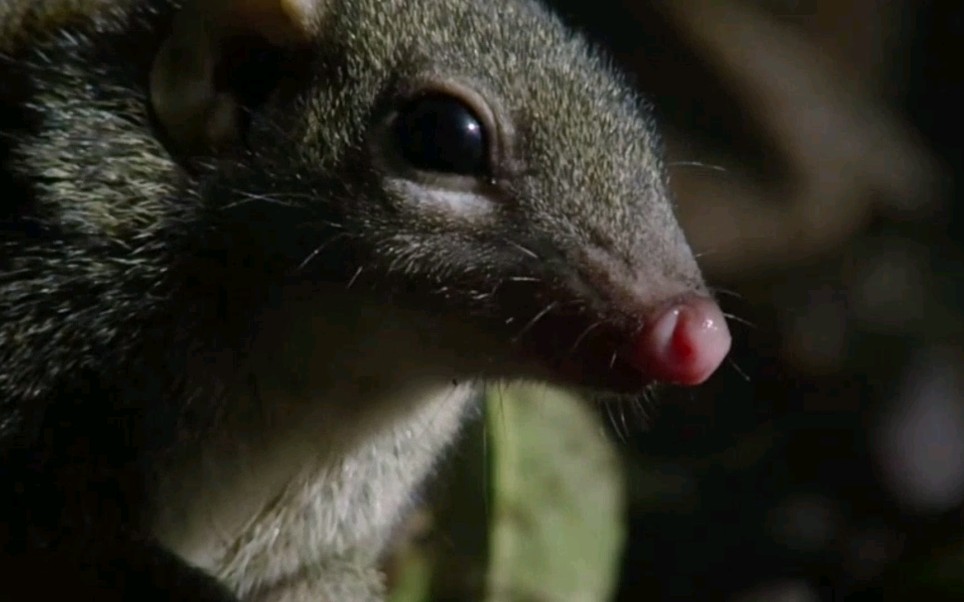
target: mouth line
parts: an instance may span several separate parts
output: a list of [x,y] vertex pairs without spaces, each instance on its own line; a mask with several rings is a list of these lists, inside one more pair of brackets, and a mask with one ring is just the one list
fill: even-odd
[[622,372],[613,374],[596,376],[587,378],[564,373],[560,375],[564,383],[568,386],[578,389],[595,398],[604,397],[615,399],[620,398],[630,399],[642,395],[655,386],[659,384],[656,380],[644,378],[638,375],[633,375]]
[[612,394],[632,395],[641,391],[652,382],[626,361],[626,346],[619,335],[620,329],[608,321],[589,321],[576,316],[560,316],[545,320],[539,328],[534,328],[524,337],[516,342],[533,363],[539,367],[546,379],[566,386]]

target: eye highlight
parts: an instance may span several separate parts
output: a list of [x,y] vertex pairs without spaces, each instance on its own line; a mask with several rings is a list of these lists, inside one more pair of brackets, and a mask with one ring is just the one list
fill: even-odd
[[490,161],[490,136],[486,129],[484,121],[468,103],[454,96],[439,92],[434,92],[421,95],[409,101],[401,107],[391,127],[391,133],[399,156],[416,169],[440,173],[482,177],[488,176],[491,172]]

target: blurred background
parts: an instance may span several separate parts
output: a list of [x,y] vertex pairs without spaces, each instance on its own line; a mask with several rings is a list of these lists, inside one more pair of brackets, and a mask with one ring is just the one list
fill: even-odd
[[[665,135],[672,184],[688,237],[731,320],[735,343],[731,362],[704,387],[692,391],[662,390],[649,418],[600,410],[622,460],[625,479],[625,535],[612,595],[615,600],[837,601],[842,600],[964,600],[964,286],[964,208],[960,196],[964,93],[964,3],[909,0],[593,0],[554,0],[560,13],[613,55],[653,105]],[[449,528],[441,546],[451,558],[470,535]],[[435,599],[461,599],[457,595],[436,587]]]
[[961,176],[964,4],[907,0],[775,0],[737,3],[724,0],[649,2],[598,0],[594,2],[560,2],[561,9],[622,61],[654,104],[666,131],[672,179],[687,233],[733,322],[736,343],[731,366],[698,392],[665,391],[649,432],[629,431],[630,531],[618,599],[861,600],[964,599],[964,354],[964,254],[964,214],[956,178]]

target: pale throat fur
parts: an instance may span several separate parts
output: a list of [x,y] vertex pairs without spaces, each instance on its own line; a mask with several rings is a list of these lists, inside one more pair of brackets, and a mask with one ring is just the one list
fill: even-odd
[[[422,482],[474,409],[481,390],[475,382],[454,377],[468,372],[459,354],[471,332],[459,333],[462,343],[435,334],[436,319],[380,305],[366,306],[359,298],[333,287],[319,298],[317,286],[309,292],[290,290],[284,303],[261,317],[261,336],[248,354],[251,364],[238,367],[239,373],[251,373],[251,383],[223,402],[233,409],[215,434],[179,455],[163,471],[154,496],[162,501],[154,528],[161,542],[191,563],[217,576],[241,594],[291,577],[328,559],[350,558],[374,563],[402,514],[416,499]],[[479,339],[480,350],[489,343]]]

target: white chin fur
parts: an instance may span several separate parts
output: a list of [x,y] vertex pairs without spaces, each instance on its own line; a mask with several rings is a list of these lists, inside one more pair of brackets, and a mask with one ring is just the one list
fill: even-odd
[[[357,571],[371,566],[442,451],[452,442],[476,394],[473,384],[452,382],[458,371],[447,364],[449,354],[424,343],[425,323],[409,314],[359,302],[342,287],[320,290],[291,290],[284,303],[267,313],[249,365],[238,367],[239,373],[256,377],[258,388],[240,387],[222,402],[226,410],[222,427],[193,446],[182,459],[160,467],[156,494],[159,510],[154,527],[155,537],[190,564],[203,568],[243,597],[265,589],[273,593],[265,599],[290,599],[302,590],[337,592]],[[327,566],[322,575],[313,569]]]

